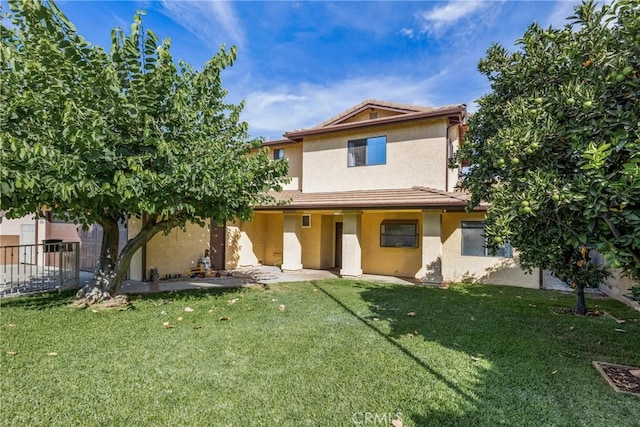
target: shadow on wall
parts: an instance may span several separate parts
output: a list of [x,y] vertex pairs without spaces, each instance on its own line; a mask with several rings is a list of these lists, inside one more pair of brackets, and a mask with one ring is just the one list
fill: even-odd
[[442,271],[442,264],[441,257],[437,257],[435,260],[425,265],[424,271],[424,275],[419,279],[423,283],[440,284],[443,282]]
[[481,275],[467,271],[460,277],[460,282],[465,283],[488,284],[518,286],[532,288],[540,288],[539,280],[532,276],[533,273],[529,273],[521,269],[514,258],[506,258],[495,264],[484,269],[484,273]]
[[238,264],[240,260],[240,241],[241,233],[239,229],[227,227],[225,259],[225,269],[230,270],[238,267]]

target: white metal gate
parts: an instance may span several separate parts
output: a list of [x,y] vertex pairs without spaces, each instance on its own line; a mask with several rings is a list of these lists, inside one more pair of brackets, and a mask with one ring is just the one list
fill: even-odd
[[19,257],[18,264],[36,264],[36,256],[35,247],[29,246],[27,245],[34,245],[36,242],[36,231],[35,224],[22,224],[20,227],[20,236],[19,245],[23,247],[24,251],[18,255]]

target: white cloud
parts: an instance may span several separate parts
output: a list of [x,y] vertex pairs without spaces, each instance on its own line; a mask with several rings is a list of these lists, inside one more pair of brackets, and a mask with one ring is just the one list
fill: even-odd
[[402,76],[378,77],[372,80],[369,76],[350,79],[324,85],[304,82],[292,85],[282,85],[269,91],[254,91],[245,96],[245,108],[241,117],[249,123],[251,135],[264,136],[270,139],[279,139],[284,132],[302,128],[312,127],[369,98],[409,104],[427,106],[437,106],[433,99],[423,95],[430,93],[437,85],[437,80],[447,72],[443,72],[427,79],[415,80]]
[[414,35],[415,31],[413,29],[404,27],[406,28],[403,28],[398,32],[402,35],[409,38],[413,38],[416,36]]
[[580,4],[580,1],[558,1],[554,6],[551,12],[547,17],[545,22],[541,22],[544,28],[551,26],[555,28],[562,28],[570,22],[566,18],[570,16],[574,15],[574,7]]
[[208,0],[204,1],[166,0],[162,0],[163,13],[193,34],[210,47],[218,48],[221,44],[242,46],[245,38],[240,21],[230,3],[225,1]]
[[438,35],[442,34],[458,24],[462,19],[474,17],[481,10],[493,5],[494,7],[496,2],[491,2],[479,0],[471,0],[469,1],[451,1],[441,6],[438,6],[423,12],[419,16],[421,22],[422,32]]

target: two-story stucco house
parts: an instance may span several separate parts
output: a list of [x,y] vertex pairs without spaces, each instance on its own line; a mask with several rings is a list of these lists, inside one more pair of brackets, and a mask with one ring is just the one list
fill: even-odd
[[[158,268],[160,277],[183,272],[187,268],[196,264],[206,248],[210,248],[214,269],[226,269],[254,265],[276,265],[287,271],[306,269],[335,269],[343,276],[358,276],[364,273],[408,277],[431,283],[466,281],[539,287],[539,273],[525,274],[518,266],[509,246],[493,257],[485,250],[483,232],[484,207],[466,214],[467,196],[455,191],[460,171],[448,169],[448,160],[460,144],[466,112],[466,105],[452,105],[435,108],[368,100],[314,127],[286,132],[283,139],[264,143],[271,149],[274,160],[286,159],[289,163],[289,184],[276,198],[290,202],[285,205],[257,207],[251,221],[237,220],[205,229],[196,226],[152,239],[132,263],[131,278],[140,277],[152,266]],[[134,220],[129,223],[130,232],[135,233],[137,228]]]

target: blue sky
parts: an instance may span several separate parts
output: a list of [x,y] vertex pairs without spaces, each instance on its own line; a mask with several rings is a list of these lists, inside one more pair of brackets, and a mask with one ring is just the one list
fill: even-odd
[[251,135],[277,140],[286,131],[313,126],[368,98],[420,105],[436,106],[465,103],[472,112],[475,108],[474,100],[489,91],[488,83],[477,71],[477,63],[492,43],[497,42],[510,49],[533,20],[544,26],[562,27],[573,11],[574,1],[388,1],[333,1],[246,1],[230,2],[177,0],[143,1],[57,1],[60,7],[89,41],[108,49],[111,29],[118,26],[128,29],[136,10],[145,10],[144,25],[162,38],[171,38],[173,57],[184,59],[198,69],[219,50],[220,44],[238,45],[238,58],[235,65],[223,73],[223,84],[229,92],[228,100],[233,102],[246,101],[243,117],[249,124]]

